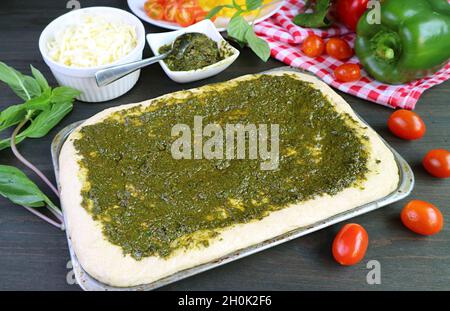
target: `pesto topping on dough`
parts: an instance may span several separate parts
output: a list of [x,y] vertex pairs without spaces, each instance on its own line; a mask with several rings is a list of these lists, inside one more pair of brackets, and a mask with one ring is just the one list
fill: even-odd
[[[348,187],[357,186],[366,178],[368,153],[367,142],[363,139],[359,125],[346,114],[338,113],[319,90],[286,74],[282,76],[263,75],[251,80],[235,82],[225,88],[220,84],[208,88],[201,94],[186,93],[186,98],[174,97],[159,99],[150,107],[138,106],[117,112],[100,123],[83,127],[79,138],[74,142],[76,150],[82,157],[80,164],[86,175],[86,183],[82,191],[83,205],[95,219],[102,222],[105,238],[136,259],[154,255],[162,257],[170,256],[175,250],[206,246],[222,228],[261,219],[273,211],[325,194],[333,195]],[[179,122],[192,126],[194,116],[204,116],[203,123],[279,124],[280,130],[280,160],[278,170],[261,171],[258,160],[173,160],[171,153],[171,144],[177,138],[171,136],[171,127]]]
[[[189,46],[181,54],[179,41],[176,41],[173,47],[173,51],[163,60],[169,68],[174,71],[186,71],[199,69],[211,65],[220,61],[226,57],[225,50],[221,51],[216,42],[205,35],[200,33],[189,33],[185,35],[190,42]],[[160,54],[166,53],[172,49],[172,44],[162,46],[159,50]]]

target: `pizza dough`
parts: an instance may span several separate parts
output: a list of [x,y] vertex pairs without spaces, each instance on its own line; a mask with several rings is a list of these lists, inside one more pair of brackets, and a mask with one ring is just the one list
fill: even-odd
[[[381,198],[391,193],[397,188],[399,180],[398,168],[392,153],[375,132],[369,128],[364,128],[371,149],[368,158],[368,172],[362,187],[348,188],[332,196],[325,195],[272,212],[263,219],[242,224],[238,224],[222,229],[220,235],[212,240],[207,247],[178,250],[167,259],[155,256],[136,260],[128,255],[124,255],[121,248],[109,242],[103,235],[101,223],[94,220],[82,205],[81,190],[83,186],[82,170],[78,162],[80,158],[72,142],[79,137],[79,130],[84,126],[100,122],[116,111],[130,108],[137,105],[152,105],[152,99],[140,103],[130,104],[107,109],[93,116],[78,127],[68,138],[62,148],[59,160],[60,172],[61,200],[65,215],[66,226],[76,255],[83,269],[96,279],[111,286],[124,287],[150,283],[175,273],[219,258],[235,251],[269,239],[295,229],[309,225]],[[360,125],[365,126],[345,101],[328,86],[316,78],[302,73],[277,71],[269,74],[278,75],[288,73],[301,80],[310,82],[326,96],[339,113],[347,113]],[[216,86],[206,86],[188,91],[191,93],[199,93],[208,88]],[[231,81],[240,81],[257,77],[257,75],[247,75]],[[183,97],[185,90],[164,96]],[[218,85],[225,88],[229,81]],[[379,160],[381,164],[374,164]]]

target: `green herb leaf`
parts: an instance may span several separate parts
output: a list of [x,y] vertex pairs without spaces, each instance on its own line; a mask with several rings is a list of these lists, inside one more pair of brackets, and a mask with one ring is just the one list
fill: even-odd
[[54,103],[70,101],[74,101],[72,100],[79,95],[80,95],[80,91],[74,89],[69,87],[62,86],[58,87],[57,87],[52,90],[51,102]]
[[251,27],[245,19],[240,15],[237,16],[231,19],[228,25],[227,30],[229,36],[241,42],[246,42],[246,34],[251,28]]
[[[5,64],[0,61],[0,80],[7,84],[21,97],[26,98],[26,102],[22,104],[11,106],[0,112],[0,131],[18,124],[24,120],[30,120],[30,124],[21,132],[16,137],[16,143],[23,141],[26,137],[35,138],[43,137],[67,115],[72,110],[74,98],[81,93],[77,90],[63,86],[51,89],[41,72],[31,65],[31,70],[33,77],[26,76]],[[11,143],[11,138],[0,140],[0,150],[10,147]]]
[[43,92],[50,88],[47,81],[40,71],[31,65],[30,64],[32,74],[34,78],[39,85],[41,89],[42,93]]
[[[253,50],[258,57],[265,61],[270,57],[270,48],[266,41],[256,36],[252,26],[249,24],[241,14],[245,12],[249,12],[261,8],[263,4],[263,0],[246,0],[245,5],[245,9],[234,0],[233,0],[231,7],[235,9],[236,11],[230,20],[227,27],[227,31],[229,38],[235,40],[242,46],[246,44]],[[230,7],[230,5],[221,5],[214,8],[208,13],[207,18],[210,18],[218,13],[222,9],[225,7]]]
[[37,138],[44,137],[55,126],[71,111],[73,107],[73,103],[71,101],[61,102],[62,103],[53,104],[50,110],[44,111],[42,112],[33,119],[28,127],[17,136],[21,137],[23,136],[31,138]]
[[[62,102],[53,104],[49,110],[43,111],[38,114],[35,118],[30,120],[30,125],[24,130],[17,135],[15,143],[17,144],[21,142],[27,138],[39,138],[43,137],[49,133],[51,129],[57,125],[73,108],[73,104],[70,100],[65,102]],[[11,144],[11,138],[7,138],[0,141],[0,150],[8,148]]]
[[27,113],[27,112],[26,108],[24,104],[19,104],[21,105],[13,105],[0,112],[0,131],[10,127],[19,123],[24,119]]
[[38,82],[34,78],[22,74],[13,68],[8,66],[2,62],[0,62],[0,80],[7,84],[18,96],[24,100],[28,100],[41,94],[41,88]]
[[226,6],[222,5],[219,5],[221,6],[217,6],[210,10],[206,16],[205,19],[210,19],[216,15]]
[[51,90],[52,89],[48,88],[39,96],[31,99],[24,103],[24,105],[28,112],[33,111],[41,111],[48,110],[51,108],[50,103],[51,94]]
[[270,48],[267,42],[264,40],[258,37],[253,30],[254,29],[250,29],[246,34],[246,39],[250,48],[254,51],[256,55],[262,59],[263,61],[267,61],[269,59],[270,55]]
[[261,7],[263,3],[263,1],[261,0],[246,0],[246,7],[248,11],[252,11],[257,9]]
[[314,13],[301,13],[294,17],[293,22],[297,25],[304,27],[313,28],[317,28],[328,27],[331,25],[331,21],[327,17],[329,10],[331,6],[331,0],[317,0],[315,6]]
[[11,106],[0,112],[0,131],[17,124],[21,122],[28,114],[37,111],[49,110],[51,107],[50,102],[51,94],[51,90],[52,89],[48,88],[39,96],[31,99],[22,104],[16,105]]
[[[5,138],[7,139],[0,140],[0,151],[4,149],[9,148],[11,145],[11,138]],[[17,136],[15,142],[17,144],[19,144],[21,142],[25,139],[26,139],[26,136]]]
[[41,207],[47,204],[53,204],[45,194],[40,191],[36,184],[32,181],[20,170],[12,166],[0,165],[0,195],[10,200],[16,204],[28,207]]

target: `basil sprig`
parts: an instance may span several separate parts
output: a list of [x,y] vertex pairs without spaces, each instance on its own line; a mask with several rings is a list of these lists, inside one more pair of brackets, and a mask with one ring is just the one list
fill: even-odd
[[243,16],[243,14],[251,12],[262,8],[263,4],[263,0],[246,0],[245,5],[240,5],[234,0],[233,0],[231,4],[215,6],[209,13],[206,18],[211,18],[219,13],[222,9],[226,8],[235,9],[235,13],[230,20],[227,27],[228,36],[238,42],[242,46],[247,45],[254,51],[256,55],[264,61],[267,61],[270,56],[270,49],[268,43],[264,40],[258,37],[255,33],[252,25],[247,22]]
[[[26,138],[39,138],[44,136],[55,126],[72,110],[74,98],[80,94],[78,91],[68,87],[59,87],[51,89],[46,80],[39,70],[31,66],[31,70],[33,77],[24,75],[12,68],[1,62],[0,63],[0,80],[7,84],[17,95],[25,101],[24,103],[10,106],[4,110],[0,112],[0,132],[25,120],[30,122],[28,126],[22,132],[17,135],[15,143],[19,143]],[[0,140],[0,150],[10,147],[11,143],[11,138]]]
[[[53,128],[72,110],[74,98],[81,93],[69,87],[57,87],[52,89],[40,71],[31,66],[31,76],[25,75],[1,62],[0,63],[0,80],[9,86],[14,93],[21,98],[24,102],[20,104],[12,105],[0,112],[0,134],[9,128],[14,127],[11,137],[0,140],[0,150],[11,147],[14,154],[22,163],[36,173],[54,192],[58,197],[59,194],[55,186],[47,179],[43,173],[21,155],[15,146],[27,138],[39,138],[45,136]],[[12,166],[0,165],[0,194],[14,203],[23,206],[36,215],[55,226],[62,228],[62,214],[60,210],[21,170]],[[50,212],[56,217],[58,221],[53,220],[35,209],[43,206],[47,207]]]

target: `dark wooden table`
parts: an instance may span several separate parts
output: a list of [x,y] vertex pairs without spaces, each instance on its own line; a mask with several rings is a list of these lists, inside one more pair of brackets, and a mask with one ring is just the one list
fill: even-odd
[[[323,230],[165,287],[168,290],[390,290],[450,290],[450,226],[446,226],[441,233],[433,237],[419,237],[403,227],[399,219],[400,211],[407,199],[351,220],[364,226],[370,234],[370,246],[363,262],[353,267],[341,267],[332,260],[330,249],[333,238],[341,225],[336,225]],[[35,217],[22,208],[0,197],[0,290],[79,290],[79,286],[70,284],[71,276],[65,234]],[[432,202],[440,208],[446,219],[450,221],[450,180],[439,180],[431,177],[425,172],[420,163],[425,153],[432,148],[449,148],[450,114],[449,104],[450,86],[448,82],[427,91],[417,104],[417,111],[423,118],[428,127],[426,137],[416,142],[406,142],[391,136],[386,127],[386,121],[392,110],[348,95],[342,94],[355,110],[395,148],[403,155],[413,168],[416,176],[416,185],[410,199],[416,198]],[[273,59],[263,64],[248,49],[244,49],[238,60],[227,70],[218,76],[192,84],[180,85],[169,80],[159,66],[155,65],[143,70],[138,84],[125,96],[106,103],[94,104],[76,102],[73,112],[45,138],[28,141],[20,146],[21,152],[49,176],[54,176],[50,156],[50,143],[54,135],[66,125],[88,117],[106,108],[132,102],[137,102],[163,94],[208,83],[227,80],[248,73],[254,73],[283,65]],[[56,17],[66,12],[66,1],[52,1],[2,0],[0,4],[0,60],[24,72],[28,72],[30,64],[40,69],[54,86],[55,81],[40,55],[38,48],[39,34],[48,23]],[[381,285],[368,285],[366,279],[368,271],[365,264],[370,260],[378,260],[381,265]],[[19,102],[18,98],[2,84],[0,90],[0,110]],[[98,1],[80,0],[82,6],[106,5],[128,9],[125,1]],[[0,163],[23,168],[13,156],[10,150],[0,151]],[[147,32],[161,32],[158,28],[146,25]],[[149,47],[145,48],[145,56],[150,55]]]

